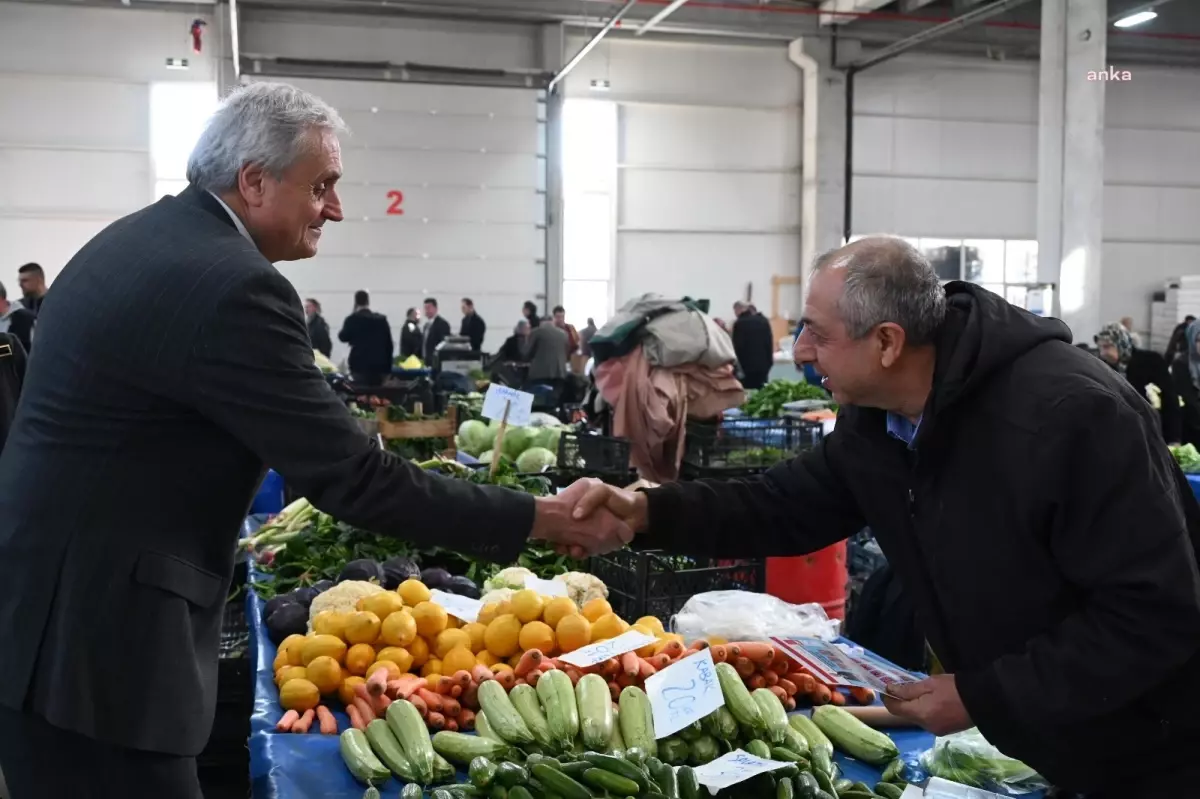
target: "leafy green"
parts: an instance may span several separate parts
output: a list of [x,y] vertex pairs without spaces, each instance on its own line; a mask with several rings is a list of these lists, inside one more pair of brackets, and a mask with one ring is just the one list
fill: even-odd
[[803,400],[830,400],[830,395],[820,386],[792,380],[777,379],[771,381],[751,395],[741,408],[746,415],[756,418],[775,418],[783,415],[783,406],[788,403]]
[[1169,449],[1182,470],[1186,473],[1200,473],[1200,453],[1194,445],[1190,443],[1178,446],[1170,446]]
[[726,457],[726,466],[766,466],[773,465],[787,458],[788,454],[782,450],[771,447],[764,447],[730,451]]

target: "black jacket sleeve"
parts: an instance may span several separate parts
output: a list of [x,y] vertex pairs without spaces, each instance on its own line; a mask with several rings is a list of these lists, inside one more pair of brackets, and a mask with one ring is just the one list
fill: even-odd
[[1159,387],[1161,404],[1160,413],[1163,438],[1168,444],[1182,443],[1183,413],[1175,383],[1166,360],[1156,353],[1150,353],[1153,357],[1151,363],[1153,383]]
[[354,328],[355,324],[353,315],[349,315],[344,321],[343,326],[339,332],[338,337],[340,341],[353,345],[354,344],[355,334]]
[[803,555],[845,539],[866,526],[857,503],[839,474],[841,441],[836,430],[817,447],[754,478],[721,480],[708,479],[669,484],[648,491],[649,528],[634,540],[639,548],[664,550],[681,554],[715,557],[759,557]]
[[309,328],[313,348],[320,352],[327,357],[331,356],[332,348],[332,342],[330,338],[330,330],[326,321],[320,317],[315,317],[313,324]]
[[23,309],[17,309],[10,318],[10,325],[9,330],[21,343],[26,354],[31,351],[32,330],[34,325],[35,318],[33,314]]
[[498,561],[513,561],[522,549],[533,525],[534,503],[531,496],[505,488],[482,486],[431,475],[405,460],[383,450],[357,426],[314,365],[296,292],[282,275],[257,272],[231,285],[199,334],[189,360],[184,392],[194,406],[256,455],[321,510],[354,525],[428,546],[442,546]]
[[992,730],[1044,729],[1059,724],[1085,722],[1130,705],[1178,669],[1200,648],[1200,579],[1183,503],[1195,502],[1155,427],[1152,411],[1134,407],[1111,393],[1094,390],[1063,399],[1043,423],[1045,445],[1039,451],[1039,461],[1055,507],[1047,545],[1059,570],[1077,589],[1080,604],[1047,632],[1028,641],[1023,650],[1003,656],[980,670],[956,674],[958,691],[974,723],[992,740]]

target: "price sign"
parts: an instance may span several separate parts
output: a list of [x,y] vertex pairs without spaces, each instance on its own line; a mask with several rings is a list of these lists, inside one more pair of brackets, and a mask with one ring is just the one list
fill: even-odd
[[483,604],[478,600],[433,589],[431,593],[431,601],[443,607],[448,614],[468,623],[477,621],[480,612]]
[[508,409],[507,422],[508,426],[527,426],[531,418],[534,395],[505,386],[493,383],[489,387],[484,399],[482,415],[491,420],[499,421],[504,418],[506,405]]
[[670,735],[713,712],[725,704],[710,651],[705,649],[679,661],[645,680],[645,689],[651,703],[656,738],[660,739]]
[[533,590],[541,595],[553,597],[565,597],[569,596],[568,590],[565,582],[557,580],[545,580],[532,576],[527,576],[523,585],[527,589]]
[[652,636],[636,631],[629,631],[617,637],[583,647],[563,655],[559,659],[581,668],[585,668],[654,643],[656,639]]
[[709,788],[712,793],[724,788],[734,785],[757,775],[787,767],[788,763],[763,759],[739,749],[730,752],[704,765],[694,768],[699,782]]

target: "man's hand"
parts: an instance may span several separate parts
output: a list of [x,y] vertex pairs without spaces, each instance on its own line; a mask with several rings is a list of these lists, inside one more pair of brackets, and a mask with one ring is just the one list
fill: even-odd
[[889,693],[897,697],[883,696],[883,702],[891,713],[906,719],[936,735],[947,735],[970,728],[973,724],[960,698],[953,675],[938,675],[916,682],[890,686]]
[[613,551],[632,541],[634,531],[622,517],[596,504],[595,512],[579,513],[579,505],[594,490],[608,488],[602,482],[593,478],[586,478],[578,481],[555,496],[539,498],[536,505],[534,527],[529,537],[550,542],[561,553],[577,559]]
[[[622,519],[636,533],[644,531],[648,525],[648,499],[644,493],[628,491],[608,485],[598,481],[592,481],[575,506],[573,514],[574,518],[582,520],[603,509]],[[579,481],[571,486],[572,491],[583,481]]]

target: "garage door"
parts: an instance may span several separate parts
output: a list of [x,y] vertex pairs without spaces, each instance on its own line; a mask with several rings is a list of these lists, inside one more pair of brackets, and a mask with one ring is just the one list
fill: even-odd
[[[316,94],[339,110],[353,132],[342,144],[344,176],[339,185],[346,221],[327,227],[315,259],[279,265],[302,296],[319,299],[335,336],[358,288],[370,291],[374,310],[387,315],[396,337],[408,307],[420,307],[425,297],[434,297],[456,333],[461,319],[460,298],[470,296],[489,327],[483,349],[497,351],[520,315],[522,302],[545,295],[544,103],[537,90],[290,78],[286,81]],[[346,347],[335,340],[334,361],[346,356]]]

